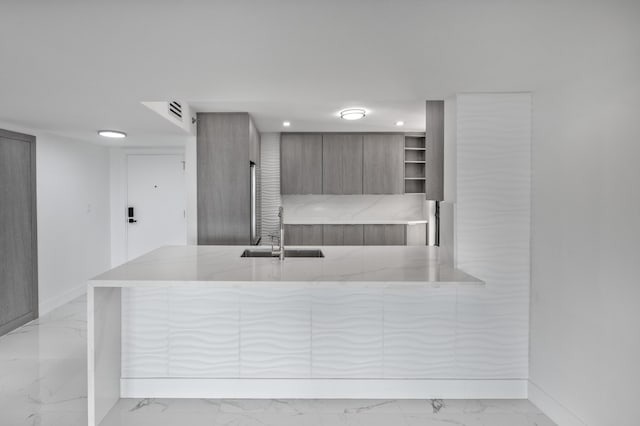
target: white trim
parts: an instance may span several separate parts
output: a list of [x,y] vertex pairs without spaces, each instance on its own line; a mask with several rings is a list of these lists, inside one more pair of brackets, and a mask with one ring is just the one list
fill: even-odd
[[412,399],[430,399],[435,398],[458,399],[527,399],[527,379],[499,380],[408,379],[223,379],[174,378],[123,378],[121,382],[121,398],[293,398],[304,399],[313,398]]
[[529,400],[547,416],[559,426],[586,426],[587,424],[580,419],[572,412],[558,401],[530,380],[528,382],[528,390]]
[[87,290],[87,283],[82,283],[55,296],[46,300],[39,300],[39,316],[44,315],[61,306],[85,294]]

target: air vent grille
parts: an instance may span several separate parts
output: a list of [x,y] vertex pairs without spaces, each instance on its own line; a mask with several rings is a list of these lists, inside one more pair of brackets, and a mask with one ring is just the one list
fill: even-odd
[[182,107],[180,103],[176,101],[173,101],[169,103],[169,114],[177,118],[182,121],[183,116],[182,113]]

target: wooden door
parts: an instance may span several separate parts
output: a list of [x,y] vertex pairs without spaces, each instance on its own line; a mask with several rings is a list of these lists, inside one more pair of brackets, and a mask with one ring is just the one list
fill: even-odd
[[0,130],[0,336],[30,321],[38,316],[37,260],[35,147],[35,137],[2,130]]
[[363,146],[363,192],[366,194],[400,194],[404,192],[404,139],[403,135],[390,134],[365,134]]
[[363,159],[363,138],[361,134],[323,134],[323,194],[362,194],[363,188],[363,179],[362,175]]

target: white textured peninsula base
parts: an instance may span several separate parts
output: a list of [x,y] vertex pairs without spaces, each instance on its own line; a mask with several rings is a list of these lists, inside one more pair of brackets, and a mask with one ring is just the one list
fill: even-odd
[[483,283],[466,273],[437,263],[434,247],[322,247],[325,258],[300,259],[240,258],[244,246],[165,247],[92,279],[89,288],[89,424],[97,424],[120,397],[191,397],[332,398],[523,397],[527,385],[517,380],[455,380],[457,344],[456,333],[458,291],[484,292]]

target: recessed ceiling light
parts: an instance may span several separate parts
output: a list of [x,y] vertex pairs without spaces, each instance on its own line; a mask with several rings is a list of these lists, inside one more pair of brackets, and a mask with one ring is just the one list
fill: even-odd
[[398,121],[394,124],[397,126],[404,126],[405,122],[404,124],[404,121]]
[[364,118],[366,116],[366,112],[364,109],[356,108],[352,108],[350,109],[346,109],[339,112],[341,118],[347,120],[356,120]]
[[98,130],[98,135],[109,138],[126,138],[126,133],[120,131],[110,130]]
[[281,124],[285,127],[290,127],[291,123],[289,121],[285,121]]

